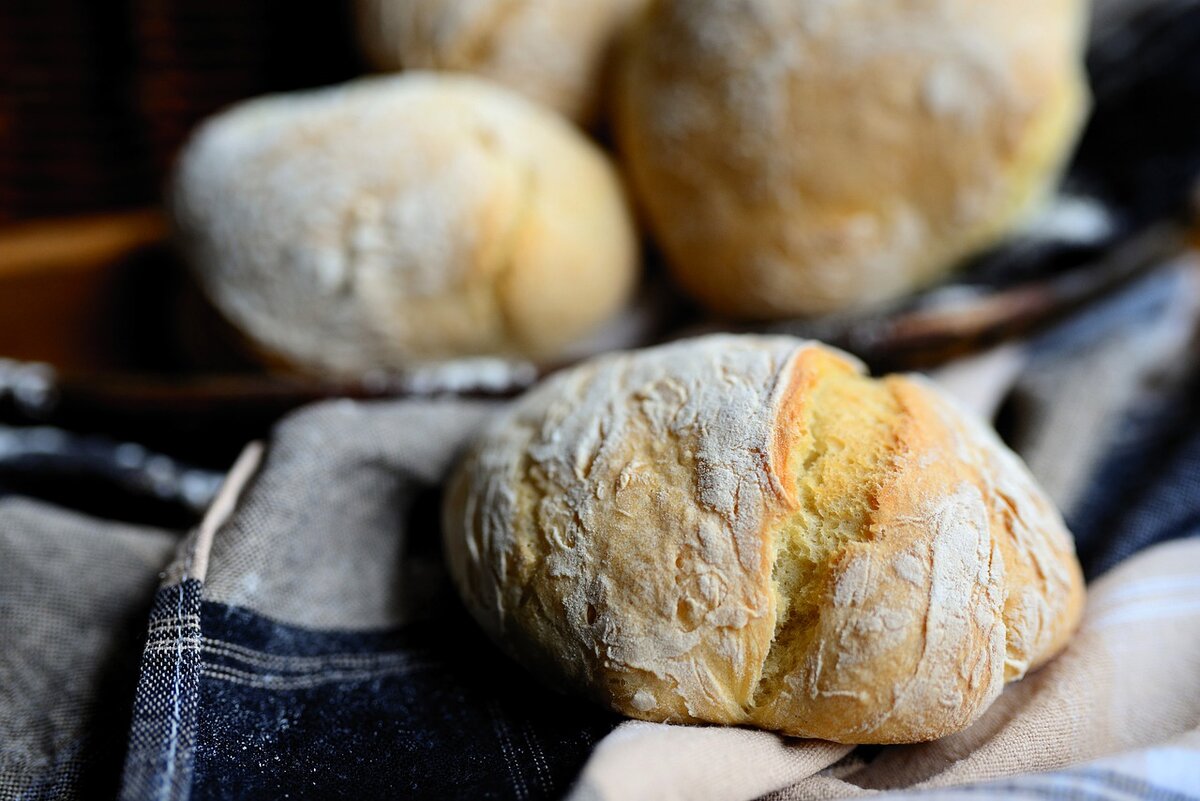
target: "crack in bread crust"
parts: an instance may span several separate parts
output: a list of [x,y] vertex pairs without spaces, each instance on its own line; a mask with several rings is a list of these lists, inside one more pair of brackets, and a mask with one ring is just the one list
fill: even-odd
[[776,629],[748,714],[753,717],[753,709],[781,691],[781,677],[797,668],[797,660],[808,650],[830,573],[830,563],[847,543],[870,537],[866,522],[880,476],[886,468],[887,447],[894,436],[890,422],[897,412],[888,387],[857,374],[851,366],[818,349],[803,350],[791,367],[790,389],[785,403],[778,408],[776,430],[777,469],[788,485],[789,508],[768,536],[775,548],[772,583],[777,602]]

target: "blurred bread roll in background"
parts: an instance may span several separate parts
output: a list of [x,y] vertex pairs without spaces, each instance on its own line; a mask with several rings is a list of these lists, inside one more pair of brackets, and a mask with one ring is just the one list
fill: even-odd
[[600,110],[603,82],[610,53],[621,27],[648,0],[357,0],[357,14],[361,43],[368,58],[378,69],[428,69],[462,71],[479,74],[516,90],[579,122],[590,122]]
[[630,213],[615,170],[605,155],[560,117],[507,90],[468,76],[409,72],[401,76],[361,80],[330,89],[266,97],[238,105],[204,124],[182,154],[173,188],[173,213],[181,246],[208,298],[260,349],[308,372],[347,376],[463,356],[497,355],[549,360],[623,308],[638,276],[638,247]]
[[909,2],[754,0],[658,0],[633,29],[619,60],[616,95],[618,141],[649,223],[681,286],[717,312],[748,318],[782,318],[877,305],[931,281],[1009,232],[1050,192],[1076,139],[1088,105],[1082,58],[1086,0],[913,0]]
[[815,343],[785,337],[713,336],[641,351],[604,356],[552,376],[495,419],[470,450],[448,488],[444,512],[445,548],[455,583],[475,619],[515,657],[557,685],[574,688],[629,716],[657,721],[742,724],[849,743],[913,742],[944,736],[968,725],[1012,682],[1062,649],[1079,621],[1084,596],[1081,572],[1062,519],[1021,463],[986,426],[961,410],[931,383],[912,377],[868,378],[853,358]]

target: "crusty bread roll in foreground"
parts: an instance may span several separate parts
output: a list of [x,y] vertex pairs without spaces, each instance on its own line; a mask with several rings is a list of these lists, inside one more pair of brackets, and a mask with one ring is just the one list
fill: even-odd
[[262,350],[308,372],[348,376],[464,356],[502,355],[547,360],[593,331],[625,305],[637,279],[638,245],[631,215],[615,170],[604,154],[564,120],[509,91],[471,77],[408,72],[402,76],[358,81],[329,89],[268,97],[241,104],[205,123],[183,153],[174,186],[173,209],[181,245],[201,285],[216,306]]
[[657,0],[637,26],[618,60],[616,95],[618,140],[649,222],[681,286],[718,312],[762,320],[877,305],[932,280],[1015,228],[1047,195],[1074,143],[1086,110],[1087,93],[1082,61],[1086,0],[909,0],[905,2],[786,0]]
[[605,74],[610,53],[622,27],[648,0],[356,0],[360,38],[367,57],[380,69],[439,69],[474,73],[512,88],[577,121],[590,122],[600,109]]
[[1059,652],[1078,623],[1084,597],[1081,573],[1062,520],[1017,458],[986,428],[921,378],[893,376],[873,381],[851,357],[821,345],[784,337],[714,336],[636,352],[604,356],[552,377],[515,403],[473,445],[452,482],[445,503],[445,548],[456,585],[475,619],[513,656],[560,686],[577,688],[626,715],[654,721],[748,724],[800,736],[854,743],[914,742],[937,738],[968,726],[1004,687]]

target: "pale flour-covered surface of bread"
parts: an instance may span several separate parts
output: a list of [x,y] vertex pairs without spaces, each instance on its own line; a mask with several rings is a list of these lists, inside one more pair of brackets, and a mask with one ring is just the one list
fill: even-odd
[[203,125],[182,154],[173,189],[173,212],[182,248],[207,295],[260,349],[310,372],[350,375],[464,356],[495,355],[550,359],[622,309],[636,283],[638,259],[635,229],[616,172],[603,153],[563,120],[511,92],[470,77],[408,72],[404,76],[363,80],[323,90],[266,97],[238,105]]
[[357,0],[356,7],[360,38],[367,57],[380,69],[431,69],[470,72],[501,83],[579,122],[590,122],[599,112],[610,53],[622,27],[648,0]]
[[657,0],[634,27],[619,55],[615,93],[618,142],[645,214],[681,286],[720,313],[772,319],[883,303],[935,278],[1019,225],[1049,192],[1079,132],[1088,102],[1082,59],[1087,0],[917,0],[901,3],[870,0]]
[[552,377],[513,404],[473,445],[450,484],[445,503],[445,546],[453,577],[472,614],[512,655],[556,684],[581,691],[623,713],[648,720],[744,724],[845,742],[908,742],[935,738],[966,727],[1003,688],[1060,649],[1078,622],[1083,596],[1081,575],[1063,522],[1013,455],[987,430],[922,380],[897,376],[872,381],[851,357],[818,344],[782,337],[716,336],[598,358]]

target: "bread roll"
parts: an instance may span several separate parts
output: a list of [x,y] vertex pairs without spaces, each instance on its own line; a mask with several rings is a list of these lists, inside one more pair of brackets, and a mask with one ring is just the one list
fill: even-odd
[[1049,191],[1079,130],[1087,105],[1081,55],[1086,0],[948,0],[801,2],[790,0],[660,0],[634,29],[617,71],[618,140],[651,226],[683,287],[717,312],[762,320],[877,305],[932,280],[1014,228]]
[[554,376],[520,399],[475,442],[450,485],[444,508],[445,549],[457,588],[477,621],[516,658],[560,686],[578,688],[623,714],[654,721],[742,724],[847,743],[915,742],[939,737],[968,726],[1013,681],[1059,652],[1078,623],[1084,595],[1080,569],[1061,518],[1015,456],[986,428],[921,378],[895,376],[873,381],[851,357],[817,344],[784,337],[714,336],[632,353],[605,356]]
[[314,373],[349,375],[459,356],[503,354],[548,359],[619,311],[630,294],[637,276],[637,236],[616,173],[604,155],[566,122],[509,91],[466,76],[409,72],[402,76],[359,81],[331,89],[267,97],[242,104],[206,123],[183,153],[175,184],[173,209],[180,240],[202,286],[217,306],[263,350]]
[[599,109],[608,58],[620,28],[648,0],[356,0],[360,38],[367,57],[376,67],[387,70],[413,68],[463,71],[479,74],[512,88],[580,122],[590,122]]

